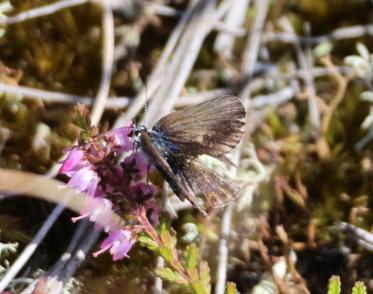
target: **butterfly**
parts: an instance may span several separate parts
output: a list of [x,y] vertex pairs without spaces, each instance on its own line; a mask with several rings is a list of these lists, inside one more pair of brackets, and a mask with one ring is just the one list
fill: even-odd
[[245,114],[245,110],[239,98],[234,96],[221,96],[168,114],[156,122],[149,131],[144,125],[136,128],[135,133],[138,137],[142,151],[169,184],[176,195],[181,199],[187,199],[204,214],[206,215],[204,208],[199,205],[195,195],[202,193],[212,207],[223,206],[236,198],[239,192],[239,187],[230,180],[218,174],[198,161],[199,155],[208,155],[228,164],[232,164],[225,154],[231,151],[240,141],[243,135],[243,130]]

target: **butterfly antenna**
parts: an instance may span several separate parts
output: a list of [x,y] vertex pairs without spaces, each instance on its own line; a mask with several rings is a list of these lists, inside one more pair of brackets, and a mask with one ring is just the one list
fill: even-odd
[[147,126],[147,116],[148,100],[147,85],[145,82],[145,98],[144,113],[144,125]]

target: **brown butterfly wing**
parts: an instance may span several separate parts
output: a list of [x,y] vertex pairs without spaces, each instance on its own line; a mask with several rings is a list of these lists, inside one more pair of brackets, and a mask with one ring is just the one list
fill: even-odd
[[204,195],[205,197],[213,207],[217,207],[225,205],[235,199],[236,199],[240,190],[231,180],[224,177],[216,173],[212,170],[206,167],[197,161],[187,161],[178,174],[182,181],[187,183],[187,184],[192,190],[195,194],[200,193]]
[[[199,155],[206,154],[217,158],[228,163],[230,161],[223,155],[230,151],[238,144],[242,137],[245,113],[244,107],[238,98],[233,96],[223,96],[172,113],[160,119],[149,133],[154,144],[161,156],[165,158],[177,178],[176,185],[184,186],[182,190],[191,191],[195,193],[202,193],[213,207],[221,206],[233,200],[238,196],[239,188],[228,179],[224,178],[195,160]],[[190,193],[185,193],[187,198],[196,204],[195,199],[190,199]],[[178,195],[178,190],[175,186],[174,192]]]
[[161,135],[164,141],[171,146],[177,146],[178,151],[189,156],[197,156],[204,154],[213,156],[223,160],[222,154],[227,153],[238,144],[242,137],[243,133],[242,128],[244,124],[245,112],[244,108],[239,98],[234,96],[223,96],[192,106],[174,112],[161,118],[153,127],[153,131]]

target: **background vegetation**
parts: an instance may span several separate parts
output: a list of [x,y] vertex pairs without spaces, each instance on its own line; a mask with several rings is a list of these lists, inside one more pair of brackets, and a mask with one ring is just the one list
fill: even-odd
[[[342,282],[342,293],[349,293],[357,280],[363,281],[368,292],[373,291],[373,213],[373,164],[372,160],[373,108],[372,2],[367,0],[302,1],[232,0],[87,1],[83,0],[42,1],[36,0],[0,1],[0,188],[2,192],[0,210],[0,275],[10,292],[52,291],[91,293],[158,293],[207,292],[223,293],[228,281],[234,282],[240,293],[325,293],[330,276],[337,274]],[[142,120],[146,95],[149,100],[147,125],[174,109],[197,103],[223,94],[233,94],[241,98],[247,109],[245,139],[232,155],[239,168],[230,175],[243,187],[240,199],[226,208],[213,210],[206,219],[189,205],[178,201],[167,188],[163,194],[162,179],[155,175],[153,180],[160,188],[159,202],[165,201],[163,216],[164,247],[173,249],[183,265],[192,272],[199,265],[200,283],[198,287],[182,280],[167,266],[172,260],[145,237],[137,242],[128,259],[114,263],[107,254],[94,259],[90,253],[103,237],[89,223],[73,224],[69,219],[76,214],[41,198],[63,203],[57,182],[53,182],[63,150],[75,143],[80,130],[75,120],[74,106],[78,101],[91,107],[91,119],[102,131],[127,124],[131,119]],[[45,175],[45,185],[35,185],[29,182],[35,174]],[[229,283],[226,292],[235,293],[234,283]],[[79,210],[79,204],[70,204],[73,210]],[[30,243],[39,245],[30,252]],[[205,163],[218,167],[207,159]]]

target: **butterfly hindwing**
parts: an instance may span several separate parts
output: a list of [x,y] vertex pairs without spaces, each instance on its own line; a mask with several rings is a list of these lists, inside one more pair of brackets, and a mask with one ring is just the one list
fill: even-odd
[[231,180],[224,177],[218,174],[209,168],[206,167],[198,161],[194,160],[185,162],[184,166],[177,174],[191,189],[195,194],[199,193],[203,194],[208,201],[213,207],[217,207],[225,205],[235,199],[236,199],[240,190],[238,186],[234,184]]

